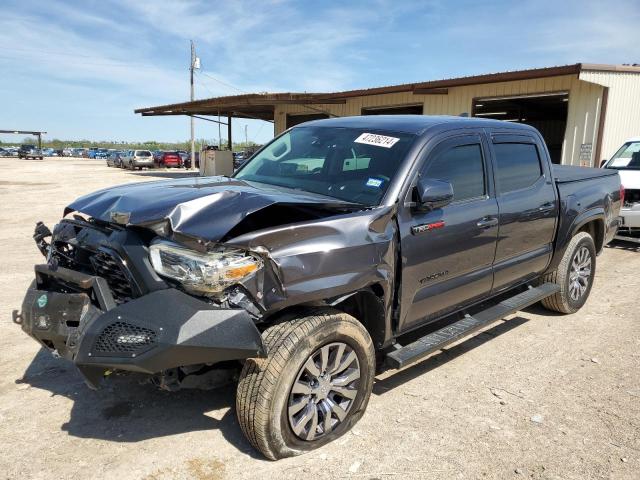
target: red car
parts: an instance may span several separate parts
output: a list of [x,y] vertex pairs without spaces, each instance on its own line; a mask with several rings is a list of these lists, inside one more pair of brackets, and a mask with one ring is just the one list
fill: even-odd
[[173,168],[180,168],[183,166],[183,162],[180,156],[177,152],[162,152],[159,156],[156,161],[158,167]]

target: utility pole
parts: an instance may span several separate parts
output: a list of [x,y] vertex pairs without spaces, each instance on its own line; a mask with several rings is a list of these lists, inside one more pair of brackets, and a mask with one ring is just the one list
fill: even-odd
[[248,148],[248,138],[247,129],[247,125],[246,123],[244,127],[245,133],[245,149]]
[[[191,101],[194,101],[194,70],[200,68],[200,62],[198,58],[195,53],[195,46],[193,41],[191,39],[191,50],[190,73],[190,97]],[[191,151],[191,167],[195,169],[195,150],[194,127],[194,118],[192,115],[190,118],[190,129]]]

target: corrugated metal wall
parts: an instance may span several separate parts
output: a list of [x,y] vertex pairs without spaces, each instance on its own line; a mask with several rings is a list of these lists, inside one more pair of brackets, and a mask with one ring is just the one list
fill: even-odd
[[[312,105],[313,109],[323,110],[339,116],[360,115],[362,108],[367,107],[424,104],[424,114],[439,115],[459,115],[463,113],[471,114],[473,98],[517,95],[550,92],[568,91],[570,95],[568,116],[563,151],[563,163],[568,164],[580,165],[580,149],[582,144],[593,143],[594,153],[603,90],[601,86],[581,81],[574,75],[563,76],[508,82],[495,83],[449,88],[447,95],[418,95],[408,92],[349,98],[345,104]],[[301,105],[282,105],[275,108],[275,131],[277,135],[285,129],[287,114],[308,114],[316,111]]]
[[602,158],[610,158],[629,137],[640,136],[640,75],[632,73],[601,71],[585,71],[580,74],[580,79],[585,81],[604,86],[609,87],[604,129],[603,133],[601,154]]

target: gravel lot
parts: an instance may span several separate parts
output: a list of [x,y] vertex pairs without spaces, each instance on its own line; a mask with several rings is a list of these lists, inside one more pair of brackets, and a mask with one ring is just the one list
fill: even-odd
[[315,478],[543,478],[547,479],[640,478],[640,251],[619,243],[609,248],[599,257],[597,279],[588,304],[576,315],[558,317],[535,306],[494,326],[482,334],[393,375],[384,374],[377,379],[367,413],[354,430],[336,442],[307,455],[273,463],[259,458],[245,441],[235,418],[233,387],[213,392],[187,391],[166,393],[124,377],[109,379],[102,391],[90,391],[70,363],[53,358],[10,322],[11,310],[20,306],[24,291],[33,278],[33,265],[43,261],[31,238],[35,221],[42,220],[51,227],[60,217],[64,206],[78,196],[111,185],[178,175],[185,171],[130,172],[106,167],[102,161],[79,159],[52,159],[41,161],[0,160],[0,265],[0,304],[3,321],[0,326],[0,475],[7,478],[158,479]]

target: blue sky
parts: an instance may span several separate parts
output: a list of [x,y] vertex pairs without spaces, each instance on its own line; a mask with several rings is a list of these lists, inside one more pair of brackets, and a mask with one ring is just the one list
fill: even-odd
[[[142,117],[132,114],[135,108],[188,100],[189,39],[195,40],[203,70],[196,77],[196,98],[264,91],[330,91],[428,80],[508,70],[575,63],[640,63],[640,2],[576,0],[501,1],[429,0],[412,2],[396,0],[334,1],[241,0],[235,1],[167,1],[145,0],[59,1],[3,0],[0,21],[0,129],[35,129],[49,131],[48,138],[143,141],[172,141],[188,139],[189,126],[187,118]],[[271,123],[238,120],[233,122],[235,140],[242,138],[246,122],[249,140],[264,142],[274,134]],[[217,127],[208,122],[196,121],[196,137],[217,139]],[[14,137],[0,136],[1,141],[19,140]]]

